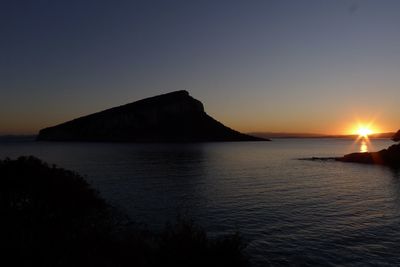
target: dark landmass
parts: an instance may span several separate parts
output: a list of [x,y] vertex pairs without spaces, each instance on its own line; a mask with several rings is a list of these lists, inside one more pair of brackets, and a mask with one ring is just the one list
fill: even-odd
[[236,131],[225,126],[205,113],[203,105],[201,102],[191,97],[187,91],[178,91],[145,99],[125,105],[117,107],[69,121],[59,125],[41,130],[36,140],[57,141],[95,141],[128,142],[190,142],[235,141],[267,141],[267,139],[243,134]]
[[298,160],[302,160],[317,161],[336,161],[337,159],[337,157],[313,157],[309,158],[298,158]]
[[[331,157],[321,158],[317,157],[307,158],[303,158],[302,160],[327,161],[333,160],[343,162],[347,162],[369,164],[384,165],[396,168],[400,168],[400,144],[395,144],[386,149],[381,150],[377,152],[373,152],[353,153],[345,155],[342,157]],[[400,141],[400,130],[391,137],[393,141]]]
[[354,153],[348,154],[342,157],[335,158],[337,161],[346,162],[351,162],[369,164],[385,165],[395,167],[400,167],[400,144],[396,144],[389,147],[389,148],[381,150],[377,152]]
[[[389,132],[385,133],[376,133],[368,135],[368,138],[371,139],[389,139],[393,136],[394,132]],[[327,137],[330,138],[343,138],[356,139],[360,137],[357,135],[331,135]]]
[[[248,134],[263,138],[338,138],[351,139],[355,139],[359,136],[355,135],[326,135],[322,134],[306,133],[295,133],[275,132],[253,132]],[[371,139],[387,139],[392,137],[394,133],[392,132],[388,132],[390,133],[380,133],[372,134],[368,137]]]
[[37,137],[36,135],[0,135],[0,141],[34,141]]
[[16,160],[0,160],[0,240],[3,263],[9,262],[9,266],[101,266],[105,267],[118,266],[248,266],[248,259],[244,251],[245,245],[238,233],[224,236],[214,239],[209,238],[204,230],[189,220],[178,219],[176,223],[166,225],[165,229],[159,232],[153,232],[132,222],[107,204],[88,184],[80,175],[70,171],[48,165],[33,157],[22,157]]
[[294,133],[276,132],[251,132],[250,135],[259,137],[264,138],[323,138],[328,137],[325,135],[309,133]]
[[392,136],[392,140],[396,142],[399,142],[400,140],[400,130],[399,130]]

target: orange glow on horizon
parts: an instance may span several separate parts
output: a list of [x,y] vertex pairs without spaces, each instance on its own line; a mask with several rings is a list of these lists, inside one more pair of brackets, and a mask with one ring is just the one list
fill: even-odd
[[347,133],[352,135],[356,135],[357,136],[354,142],[358,147],[359,145],[359,152],[364,153],[373,150],[373,146],[371,141],[370,138],[371,135],[381,133],[382,129],[375,124],[375,120],[369,120],[368,122],[357,120],[357,122],[352,124],[348,129]]
[[359,136],[360,137],[364,138],[368,138],[368,136],[374,133],[372,130],[366,127],[361,127],[357,129],[357,133]]
[[347,129],[346,133],[352,135],[357,135],[359,140],[361,138],[367,139],[368,137],[369,136],[374,134],[381,133],[381,129],[375,124],[375,120],[369,120],[368,122],[357,120],[355,124],[354,121]]

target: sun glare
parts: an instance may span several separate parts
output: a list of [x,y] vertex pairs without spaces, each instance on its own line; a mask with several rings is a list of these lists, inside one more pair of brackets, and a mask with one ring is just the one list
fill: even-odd
[[352,124],[351,129],[349,126],[349,134],[357,136],[357,140],[362,139],[368,139],[373,135],[380,133],[381,130],[375,125],[374,120],[367,121],[361,121],[359,120]]
[[360,136],[358,137],[366,138],[374,132],[370,129],[366,127],[361,127],[357,129],[357,134]]
[[362,128],[358,128],[357,130],[357,134],[361,137],[368,137],[368,135],[372,134],[372,130],[368,128],[360,127]]

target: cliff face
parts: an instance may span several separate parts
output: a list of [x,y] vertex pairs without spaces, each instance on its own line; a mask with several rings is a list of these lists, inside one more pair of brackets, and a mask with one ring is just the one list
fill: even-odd
[[101,141],[124,142],[193,142],[216,141],[265,141],[266,139],[258,138],[240,133],[225,126],[205,113],[203,105],[201,102],[191,97],[187,91],[178,91],[145,99],[125,105],[117,107],[69,121],[59,125],[43,129],[39,133],[37,140],[60,141]]

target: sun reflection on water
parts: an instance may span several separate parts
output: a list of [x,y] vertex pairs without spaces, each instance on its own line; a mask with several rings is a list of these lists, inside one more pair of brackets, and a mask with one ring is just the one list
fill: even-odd
[[366,141],[364,140],[362,140],[360,144],[360,152],[363,153],[368,152],[368,145]]

